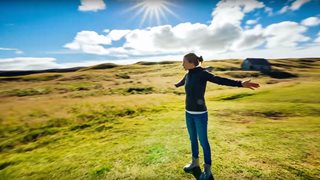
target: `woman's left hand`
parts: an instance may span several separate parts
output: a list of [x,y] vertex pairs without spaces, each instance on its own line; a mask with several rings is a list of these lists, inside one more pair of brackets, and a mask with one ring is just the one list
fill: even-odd
[[242,81],[242,86],[248,88],[252,89],[253,91],[255,87],[256,88],[260,87],[261,86],[257,83],[249,82],[252,80],[250,79],[248,80]]

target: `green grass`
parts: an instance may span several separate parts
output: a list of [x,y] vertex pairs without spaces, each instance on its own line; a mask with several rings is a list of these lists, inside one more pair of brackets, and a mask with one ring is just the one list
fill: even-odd
[[17,97],[25,96],[29,96],[40,95],[49,94],[51,92],[50,88],[27,88],[25,89],[14,89],[6,91],[4,91],[0,92],[1,95],[6,96],[19,96]]
[[62,77],[62,75],[60,74],[53,74],[47,73],[43,73],[41,74],[21,76],[7,77],[1,77],[0,75],[0,82],[3,81],[31,81],[35,82],[40,81],[48,81],[56,79]]
[[[185,122],[183,87],[176,89],[171,86],[182,77],[183,73],[177,74],[174,68],[180,64],[152,64],[146,64],[114,67],[103,70],[92,70],[80,71],[87,74],[69,73],[64,74],[62,79],[54,79],[42,82],[10,82],[0,85],[1,92],[19,89],[52,87],[51,92],[47,94],[38,94],[23,96],[3,96],[0,100],[0,179],[193,179],[192,175],[183,172],[182,167],[191,161],[191,150]],[[220,86],[213,84],[208,84],[206,95],[206,102],[209,112],[208,134],[212,155],[212,171],[217,179],[320,179],[320,115],[319,74],[301,71],[297,66],[301,63],[292,61],[292,72],[299,74],[298,78],[279,80],[260,75],[251,81],[260,83],[261,87],[253,91],[249,89]],[[231,70],[224,66],[217,66],[224,70],[215,73],[223,75]],[[200,163],[203,170],[203,153],[200,145]],[[64,92],[60,94],[57,88],[65,88]],[[229,60],[230,65],[238,62]],[[115,78],[110,80],[103,79],[113,77]],[[131,79],[132,83],[124,83]],[[268,84],[272,80],[278,82]],[[154,70],[160,68],[160,73]],[[275,60],[278,64],[283,61]],[[125,74],[131,78],[126,78]]]

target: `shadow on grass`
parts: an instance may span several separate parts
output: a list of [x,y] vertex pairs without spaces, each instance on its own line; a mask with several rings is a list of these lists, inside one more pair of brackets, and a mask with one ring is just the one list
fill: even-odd
[[269,76],[273,78],[279,79],[294,78],[298,77],[298,75],[290,73],[291,72],[287,72],[278,70],[274,70],[269,72],[268,71],[264,71],[260,72],[262,73]]
[[249,96],[253,96],[255,94],[253,93],[237,93],[239,94],[235,94],[228,96],[219,98],[221,99],[219,100],[231,100],[238,99]]
[[0,170],[4,169],[9,166],[15,164],[15,162],[9,161],[5,162],[4,162],[0,164]]

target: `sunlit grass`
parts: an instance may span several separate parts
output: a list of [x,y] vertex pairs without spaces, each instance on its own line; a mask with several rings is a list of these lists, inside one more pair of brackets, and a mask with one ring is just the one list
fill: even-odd
[[[185,72],[181,68],[180,63],[168,64],[135,65],[114,67],[109,69],[96,69],[62,74],[58,77],[48,80],[43,78],[42,74],[32,75],[33,81],[20,81],[5,80],[0,85],[0,179],[193,179],[192,175],[184,173],[182,169],[191,159],[191,150],[184,118],[184,87],[177,89],[172,85],[181,79]],[[217,179],[315,179],[320,178],[320,132],[319,75],[317,71],[319,63],[315,61],[309,71],[302,71],[301,62],[274,60],[272,62],[290,65],[290,72],[298,74],[298,78],[276,79],[263,75],[256,76],[254,72],[250,72],[254,81],[260,83],[261,88],[254,90],[208,84],[206,97],[209,114],[208,134],[212,153],[212,169]],[[229,71],[221,68],[238,66],[238,61],[231,60],[226,62],[206,62],[205,66],[211,65],[222,69],[213,73],[232,78]],[[37,90],[42,88],[51,89],[46,93],[29,93],[29,89]],[[203,153],[200,145],[201,165],[203,162]]]

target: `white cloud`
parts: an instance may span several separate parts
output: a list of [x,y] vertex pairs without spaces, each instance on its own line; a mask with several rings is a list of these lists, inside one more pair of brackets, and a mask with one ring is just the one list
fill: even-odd
[[102,55],[106,55],[114,53],[115,56],[121,56],[123,57],[126,52],[126,50],[122,47],[115,47],[105,48],[104,45],[112,45],[113,40],[114,41],[118,41],[131,31],[132,30],[115,30],[109,31],[110,30],[105,30],[103,31],[109,34],[103,35],[99,35],[97,32],[93,31],[84,31],[78,32],[76,36],[72,42],[70,43],[65,44],[64,47],[73,50],[78,50],[85,53],[92,54]]
[[255,0],[229,0],[225,1],[219,1],[216,6],[216,7],[212,13],[212,17],[213,17],[211,24],[212,27],[222,26],[227,23],[228,23],[239,26],[241,21],[246,13],[253,11],[253,10],[265,7],[264,3],[263,2],[259,2]]
[[78,8],[79,11],[93,11],[95,12],[99,10],[104,10],[106,7],[106,5],[103,0],[81,0],[81,4]]
[[304,19],[301,23],[302,25],[309,26],[316,26],[320,24],[320,19],[317,17],[311,17]]
[[20,50],[15,48],[0,48],[0,51],[15,51],[16,54],[23,54],[23,51]]
[[112,41],[112,39],[103,35],[100,35],[94,31],[80,31],[82,32],[78,32],[76,36],[72,42],[64,45],[64,47],[68,48],[72,50],[81,50],[86,53],[98,54],[103,55],[101,54],[105,54],[105,50],[103,46],[101,45],[111,45]]
[[290,9],[294,11],[294,10],[298,10],[302,5],[307,3],[311,1],[312,0],[297,0],[293,2],[290,8]]
[[265,12],[268,13],[268,16],[272,16],[273,14],[273,9],[269,7],[265,7]]
[[29,57],[15,57],[13,58],[4,58],[0,59],[0,69],[3,70],[21,70],[21,69],[25,70],[42,69],[55,68],[59,68],[59,65],[55,63],[56,58],[46,57],[41,58]]
[[286,21],[278,23],[272,24],[266,27],[264,32],[264,36],[266,36],[267,43],[266,47],[268,48],[283,47],[296,47],[299,42],[304,42],[310,40],[310,38],[306,36],[303,35],[304,32],[306,32],[307,28],[295,22],[289,21]]
[[126,37],[126,41],[123,47],[136,50],[140,52],[146,53],[156,52],[175,52],[192,50],[205,49],[210,49],[213,51],[225,51],[229,43],[231,42],[239,36],[240,29],[230,24],[226,24],[219,27],[211,28],[204,24],[198,23],[193,24],[191,23],[182,23],[175,26],[168,25],[153,27],[148,29],[142,30],[137,29],[130,32]]
[[247,19],[246,24],[250,25],[257,24],[257,20],[248,20]]
[[317,38],[313,41],[316,43],[320,43],[320,30],[317,35]]
[[232,50],[237,51],[243,50],[250,49],[257,47],[261,45],[265,42],[265,40],[263,36],[263,29],[261,25],[259,24],[252,29],[246,30],[242,32],[241,38],[234,42],[231,48]]
[[109,33],[108,36],[112,41],[117,41],[121,39],[123,37],[131,31],[129,30],[112,30],[110,33],[109,30],[105,30],[106,33]]
[[296,10],[300,9],[301,6],[311,1],[312,0],[295,0],[290,6],[288,5],[284,6],[279,12],[281,14],[282,14],[290,10],[292,11],[296,11]]
[[279,14],[282,14],[288,11],[289,10],[289,6],[285,6],[281,8],[279,12]]
[[[189,23],[182,23],[173,27],[170,25],[152,27],[145,29],[136,29],[128,31],[112,31],[105,35],[100,35],[93,31],[79,32],[71,43],[66,44],[64,47],[72,50],[79,50],[85,53],[88,53],[102,55],[125,55],[123,54],[132,55],[158,55],[162,53],[175,53],[183,51],[203,49],[210,49],[217,52],[226,51],[228,47],[235,39],[239,38],[241,29],[230,24],[226,24],[223,26],[211,29],[207,25],[198,23],[193,24]],[[118,39],[124,35],[125,41],[122,47],[111,47],[107,48],[102,45],[111,45],[112,40]]]

